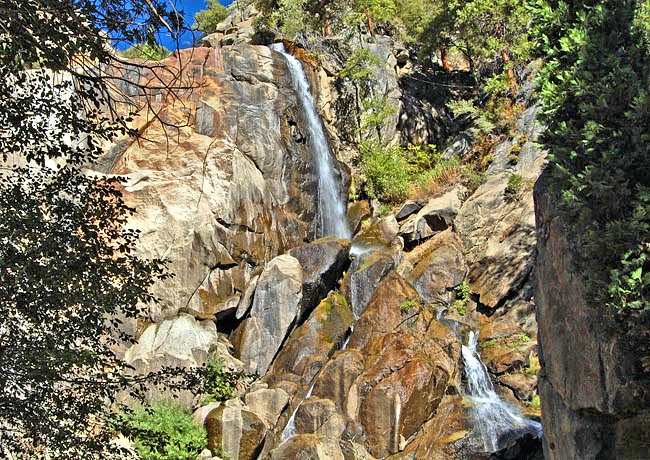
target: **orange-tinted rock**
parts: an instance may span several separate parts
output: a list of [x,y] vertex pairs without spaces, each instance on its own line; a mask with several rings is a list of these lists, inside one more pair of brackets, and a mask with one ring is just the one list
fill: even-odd
[[336,345],[342,341],[346,332],[353,320],[352,314],[344,298],[332,292],[312,313],[307,321],[293,332],[274,361],[272,368],[272,374],[292,373],[301,377],[304,385],[308,385],[312,378],[324,364],[329,354]]
[[499,374],[518,369],[524,366],[527,361],[519,350],[504,346],[497,345],[483,349],[481,355],[485,364],[492,373]]
[[336,438],[340,437],[345,429],[346,424],[344,418],[338,410],[335,404],[331,400],[318,398],[313,396],[304,400],[296,412],[295,421],[296,433],[316,433]]
[[359,350],[374,339],[390,332],[406,318],[402,316],[401,307],[405,301],[421,301],[420,296],[408,282],[391,270],[378,285],[365,311],[356,324],[348,346]]
[[404,451],[388,458],[392,460],[447,460],[451,459],[458,460],[477,460],[477,452],[481,450],[481,446],[476,444],[470,435],[472,428],[472,422],[462,396],[445,396],[438,408],[435,416],[425,423],[414,439],[405,447]]
[[460,350],[452,331],[433,320],[427,332],[423,320],[410,327],[388,334],[376,339],[363,349],[363,354],[367,356],[365,371],[356,382],[360,392],[360,401],[359,419],[365,429],[371,454],[381,457],[398,451],[401,439],[407,439],[421,426],[436,409],[448,387],[456,385],[458,376],[457,364]]
[[365,310],[373,295],[377,286],[390,270],[394,267],[395,263],[390,255],[382,251],[369,251],[356,256],[349,268],[347,274],[342,283],[341,288],[354,314],[355,318],[359,318]]
[[[195,88],[179,91],[173,96],[152,89],[152,107],[165,123],[177,124],[180,128],[165,128],[145,110],[136,122],[141,135],[138,141],[121,138],[95,166],[98,170],[124,175],[127,181],[123,190],[126,203],[138,210],[128,225],[143,231],[137,248],[144,257],[163,256],[171,260],[170,268],[177,276],[155,285],[155,293],[163,302],[152,307],[151,315],[155,321],[174,315],[181,307],[188,307],[200,313],[212,310],[233,293],[242,292],[258,266],[304,241],[309,236],[309,229],[315,213],[316,184],[304,178],[313,176],[312,161],[307,147],[290,137],[291,123],[305,133],[300,109],[286,66],[281,56],[267,48],[238,44],[220,49],[198,48],[182,50],[159,64],[178,67],[183,61],[182,84],[193,80]],[[147,72],[133,68],[127,79],[136,82],[157,81]],[[137,88],[125,81],[123,91],[137,95]],[[158,72],[165,83],[174,77],[175,72]]]
[[225,404],[209,413],[205,421],[205,425],[208,433],[208,448],[212,450],[219,448],[230,453],[233,459],[244,460],[255,460],[267,431],[265,424],[258,416],[253,413],[238,407],[229,406]]
[[360,201],[356,201],[350,204],[348,208],[347,216],[348,224],[350,228],[353,235],[357,233],[361,229],[361,225],[364,220],[371,216],[369,204],[365,199]]
[[271,452],[270,457],[271,460],[307,459],[314,460],[346,460],[342,452],[338,439],[316,434],[300,434],[292,437]]
[[314,384],[313,395],[322,398],[326,398],[332,400],[337,406],[342,411],[350,391],[350,388],[356,379],[364,371],[364,356],[357,350],[348,349],[338,353],[331,359],[327,363],[317,377]]

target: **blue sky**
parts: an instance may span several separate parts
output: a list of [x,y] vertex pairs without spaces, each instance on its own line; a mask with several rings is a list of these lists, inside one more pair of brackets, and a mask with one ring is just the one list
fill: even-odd
[[[191,26],[194,22],[194,14],[198,11],[207,8],[207,0],[177,0],[177,8],[180,10],[184,10],[187,24]],[[186,33],[181,37],[180,48],[186,48],[192,46],[193,38],[191,33]],[[161,44],[172,50],[176,48],[176,43],[169,37],[162,36],[161,39],[162,43]],[[230,5],[233,0],[219,0],[220,3],[226,6]]]
[[[198,11],[205,9],[207,6],[207,0],[176,0],[175,3],[178,10],[183,10],[185,14],[186,22],[189,28],[194,22],[194,14]],[[161,31],[159,39],[162,45],[172,50],[176,49],[176,44],[166,31]],[[193,42],[193,37],[192,33],[186,33],[181,37],[180,44],[180,48],[186,48],[192,46]],[[226,6],[229,6],[233,0],[219,0],[220,3]],[[124,44],[119,47],[121,48],[125,48],[129,46]]]

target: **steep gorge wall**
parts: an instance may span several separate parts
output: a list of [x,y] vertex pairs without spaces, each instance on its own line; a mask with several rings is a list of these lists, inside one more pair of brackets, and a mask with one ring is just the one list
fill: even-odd
[[535,186],[535,210],[537,222],[537,290],[536,300],[542,370],[538,382],[542,405],[545,458],[550,460],[635,459],[647,458],[650,453],[650,379],[650,314],[616,314],[600,306],[591,304],[583,280],[572,261],[571,235],[562,215],[557,211],[558,197],[552,193],[553,178],[549,172],[545,172]]

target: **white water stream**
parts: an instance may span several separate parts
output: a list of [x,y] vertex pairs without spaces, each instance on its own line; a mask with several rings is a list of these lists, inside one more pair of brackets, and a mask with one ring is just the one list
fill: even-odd
[[299,98],[303,115],[308,131],[307,138],[309,147],[312,153],[316,166],[316,172],[318,176],[318,213],[320,236],[333,236],[350,239],[351,234],[346,217],[346,207],[341,197],[339,186],[335,178],[335,172],[333,166],[333,157],[310,91],[310,87],[301,63],[293,56],[286,51],[282,43],[271,44],[272,49],[282,54],[287,62],[294,88]]
[[468,395],[473,403],[473,416],[476,430],[483,441],[485,452],[495,452],[503,448],[499,441],[504,435],[515,433],[519,436],[530,434],[537,437],[542,435],[542,426],[537,422],[522,416],[517,409],[511,406],[497,395],[486,368],[480,359],[477,349],[478,335],[471,331],[468,346],[462,346],[462,354],[468,385]]
[[281,435],[281,442],[285,441],[291,437],[296,434],[295,421],[295,417],[298,410],[304,401],[310,398],[314,387],[315,383],[312,383],[305,397],[296,407],[289,419]]

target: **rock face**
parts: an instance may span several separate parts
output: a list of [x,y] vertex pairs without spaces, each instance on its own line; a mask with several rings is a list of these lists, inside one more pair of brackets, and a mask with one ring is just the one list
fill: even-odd
[[208,321],[197,322],[192,316],[186,314],[174,319],[164,321],[160,324],[151,324],[140,337],[139,342],[128,350],[125,355],[126,362],[134,367],[138,371],[143,373],[156,371],[165,366],[173,366],[196,367],[204,364],[207,360],[211,345],[216,343],[218,339],[216,327],[214,322]]
[[212,450],[218,448],[229,453],[233,459],[244,460],[255,460],[258,454],[267,431],[265,424],[257,415],[235,404],[225,404],[212,411],[207,417],[205,423],[208,433],[208,447]]
[[302,288],[303,278],[302,269],[298,260],[287,254],[275,258],[267,264],[258,281],[254,299],[250,314],[250,318],[243,323],[236,342],[236,356],[247,364],[248,372],[263,376],[283,342],[300,311],[302,299]]
[[[167,122],[183,126],[173,132],[166,131],[155,120],[142,124],[140,142],[121,141],[121,155],[113,153],[111,165],[104,162],[105,169],[125,177],[127,181],[124,191],[126,203],[139,211],[129,224],[142,231],[138,249],[144,257],[167,257],[175,277],[157,285],[155,290],[162,302],[151,310],[150,315],[155,322],[174,316],[181,309],[208,315],[217,313],[228,297],[243,292],[249,279],[259,272],[265,262],[299,244],[309,236],[309,228],[314,217],[316,193],[309,153],[304,143],[296,142],[289,134],[291,130],[303,130],[300,111],[284,61],[267,47],[257,47],[241,43],[220,49],[198,48],[181,52],[186,75],[192,75],[198,85],[191,93],[179,93],[182,104],[171,104],[172,99],[160,98],[154,103],[160,117]],[[162,63],[178,66],[179,59],[172,57]],[[148,76],[134,73],[134,81]]]
[[539,256],[537,264],[537,310],[542,370],[539,375],[539,387],[542,403],[542,419],[544,430],[544,451],[546,459],[635,459],[646,458],[650,449],[650,339],[648,313],[615,315],[599,306],[591,305],[580,276],[572,265],[570,235],[561,217],[554,212],[554,200],[559,199],[550,194],[552,179],[545,172],[535,188]]

